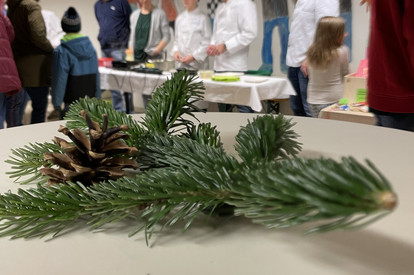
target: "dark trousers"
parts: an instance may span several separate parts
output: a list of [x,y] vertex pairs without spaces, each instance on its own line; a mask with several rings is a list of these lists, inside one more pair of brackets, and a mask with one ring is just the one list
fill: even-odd
[[31,116],[31,124],[40,123],[45,122],[48,99],[49,87],[24,87],[24,89],[28,94],[32,102],[32,108],[33,110]]
[[236,105],[228,104],[218,103],[218,107],[220,112],[232,112],[232,111],[235,105],[238,109],[240,113],[254,113],[254,111],[250,108],[252,107],[241,105]]
[[384,127],[392,128],[414,132],[414,114],[405,114],[393,113],[385,114],[387,113],[383,113],[379,114],[375,114],[376,120],[376,125]]
[[307,101],[307,90],[308,82],[309,78],[304,76],[302,72],[299,67],[288,67],[288,77],[293,87],[296,92],[296,96],[290,96],[290,105],[293,112],[295,116],[305,116],[312,117]]
[[21,90],[11,95],[6,96],[6,93],[0,93],[0,113],[1,111],[0,120],[0,129],[2,129],[4,124],[4,120],[6,120],[8,128],[22,125],[21,124],[21,113],[20,109],[23,107],[24,99],[24,94],[22,90]]

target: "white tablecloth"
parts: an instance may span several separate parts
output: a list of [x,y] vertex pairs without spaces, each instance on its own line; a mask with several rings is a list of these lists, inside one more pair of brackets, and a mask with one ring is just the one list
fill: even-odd
[[[285,230],[268,229],[261,225],[256,225],[245,219],[223,220],[217,223],[202,221],[192,225],[184,234],[179,226],[154,235],[150,241],[151,247],[146,246],[143,232],[131,238],[126,237],[132,225],[124,224],[110,226],[101,232],[91,232],[85,229],[76,229],[55,239],[10,240],[6,238],[0,238],[0,275],[40,274],[45,275],[84,275],[88,274],[113,275],[177,275],[264,275],[287,274],[350,275],[414,274],[414,175],[413,171],[414,158],[413,133],[354,123],[310,118],[294,117],[294,129],[300,136],[299,141],[303,143],[303,156],[329,156],[337,158],[349,154],[359,160],[370,159],[392,184],[399,197],[399,204],[394,213],[359,231],[340,231],[303,237],[300,228]],[[10,170],[10,165],[4,162],[10,154],[10,149],[24,146],[29,142],[39,142],[50,141],[56,134],[60,122],[47,123],[0,130],[0,139],[3,143],[0,149],[0,191],[15,190],[19,187],[10,180],[5,172]],[[218,126],[226,150],[234,153],[234,137],[241,125],[254,118],[255,114],[223,113],[196,114],[200,120]],[[133,115],[138,119],[141,115]]]
[[[206,88],[204,96],[204,100],[210,102],[244,105],[250,106],[255,111],[259,112],[263,109],[261,101],[271,99],[283,99],[296,94],[290,83],[286,78],[270,77],[266,77],[260,76],[255,79],[266,80],[260,83],[248,82],[254,80],[255,76],[240,76],[241,80],[236,82],[220,82],[202,79]],[[130,71],[116,70],[104,67],[100,67],[101,89],[120,90],[127,92],[131,92],[135,94],[140,98],[142,94],[149,95],[160,85],[170,77],[170,73],[160,74],[150,74],[138,73]]]

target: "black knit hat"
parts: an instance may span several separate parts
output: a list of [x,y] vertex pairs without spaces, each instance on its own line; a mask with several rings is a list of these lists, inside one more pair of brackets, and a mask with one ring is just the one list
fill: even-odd
[[76,33],[80,31],[81,29],[81,20],[78,13],[77,12],[74,7],[69,7],[68,9],[64,14],[61,21],[61,26],[64,32],[69,33]]

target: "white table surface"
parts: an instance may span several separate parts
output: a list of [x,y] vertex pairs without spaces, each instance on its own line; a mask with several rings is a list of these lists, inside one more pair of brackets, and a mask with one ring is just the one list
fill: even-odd
[[[300,233],[300,228],[284,230],[267,229],[242,218],[222,222],[218,224],[202,222],[193,225],[183,234],[180,227],[153,235],[150,248],[145,245],[144,235],[140,233],[131,238],[127,238],[128,226],[118,228],[114,227],[101,232],[91,232],[86,229],[75,230],[55,239],[10,240],[6,238],[0,238],[0,274],[128,274],[157,275],[186,274],[190,275],[235,274],[330,274],[414,274],[414,171],[414,133],[340,121],[295,117],[297,124],[294,128],[303,144],[303,156],[331,156],[336,158],[345,155],[351,155],[360,160],[369,158],[390,181],[399,197],[399,204],[395,212],[362,230],[349,232],[340,231],[303,237]],[[10,154],[10,148],[20,147],[30,142],[50,141],[57,132],[58,125],[63,122],[51,122],[43,124],[0,130],[0,138],[3,144],[0,149],[0,191],[14,190],[18,187],[4,174],[11,169],[4,162]],[[234,135],[240,127],[255,116],[251,114],[225,113],[198,114],[201,121],[208,121],[217,126],[227,150],[233,154]]]
[[[241,81],[231,82],[219,82],[208,79],[199,79],[204,82],[206,89],[204,92],[204,100],[209,102],[235,104],[250,106],[254,111],[258,112],[262,111],[263,107],[261,101],[271,99],[281,98],[282,99],[296,94],[288,79],[284,78],[245,75],[240,77]],[[142,94],[149,95],[160,85],[169,78],[171,74],[150,74],[138,73],[130,71],[118,70],[103,67],[99,67],[101,84],[101,89],[120,90],[127,92],[131,92],[135,95],[134,100],[140,98]],[[265,81],[259,83],[249,82],[253,79],[260,79]]]

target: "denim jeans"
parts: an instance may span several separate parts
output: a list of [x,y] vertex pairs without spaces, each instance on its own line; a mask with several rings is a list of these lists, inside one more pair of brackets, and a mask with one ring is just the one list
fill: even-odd
[[288,78],[297,94],[296,96],[290,96],[290,105],[293,112],[295,116],[305,116],[312,117],[307,101],[307,90],[308,82],[309,78],[304,76],[302,72],[299,67],[288,67]]
[[3,129],[4,127],[4,123],[6,115],[5,97],[5,95],[0,94],[0,129]]
[[25,111],[27,105],[30,100],[30,96],[28,94],[26,90],[22,89],[23,99],[22,106],[20,110],[20,123],[18,124],[22,125],[23,123],[23,119]]
[[7,123],[7,127],[13,127],[21,125],[21,111],[20,111],[23,106],[24,96],[23,90],[20,91],[12,95],[6,97],[6,93],[0,93],[0,114],[1,112],[0,121],[0,129],[3,129],[4,125],[4,119]]
[[47,108],[48,100],[49,87],[24,87],[24,89],[27,93],[32,101],[32,105],[31,124],[40,123],[45,122],[46,116],[46,112]]
[[389,113],[389,115],[387,114],[382,113],[380,114],[375,114],[376,120],[376,125],[384,127],[392,128],[414,132],[414,113],[410,114]]
[[[124,93],[124,98],[123,97],[120,91],[116,90],[111,90],[112,98],[112,103],[115,110],[122,112],[126,112],[131,114],[134,113],[134,109],[133,102],[132,93]],[[125,51],[125,49],[120,48],[122,49],[106,49],[102,50],[102,57],[111,57],[115,59],[113,60],[125,60],[126,56]],[[124,99],[125,97],[125,105],[124,103]]]

